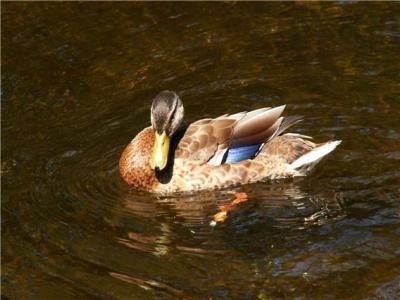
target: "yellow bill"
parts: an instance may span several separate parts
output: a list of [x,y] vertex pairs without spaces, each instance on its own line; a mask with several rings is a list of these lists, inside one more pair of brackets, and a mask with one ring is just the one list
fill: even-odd
[[168,157],[170,142],[170,138],[166,135],[165,130],[161,135],[156,132],[155,133],[155,137],[152,154],[150,162],[150,165],[152,169],[156,169],[163,170],[166,166],[168,161]]

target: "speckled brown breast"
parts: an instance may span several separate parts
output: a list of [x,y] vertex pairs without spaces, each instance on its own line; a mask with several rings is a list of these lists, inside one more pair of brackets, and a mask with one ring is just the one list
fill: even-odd
[[154,140],[154,134],[151,128],[146,128],[137,135],[125,149],[123,152],[119,162],[119,168],[122,178],[131,186],[138,190],[151,191],[158,182],[154,170],[151,169],[149,163]]

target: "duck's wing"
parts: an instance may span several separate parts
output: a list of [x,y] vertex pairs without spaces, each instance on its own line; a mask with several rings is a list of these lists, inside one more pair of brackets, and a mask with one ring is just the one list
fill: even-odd
[[179,158],[198,161],[201,163],[207,163],[219,151],[229,148],[230,139],[233,133],[233,130],[238,120],[234,118],[224,117],[213,119],[203,119],[191,124],[187,129],[184,135],[177,146],[175,153],[175,158]]
[[273,108],[263,108],[248,112],[243,112],[232,115],[224,115],[214,119],[203,119],[191,124],[188,128],[178,145],[174,157],[199,161],[201,163],[207,163],[213,165],[220,165],[226,162],[233,163],[252,158],[260,151],[264,144],[268,142],[281,133],[290,126],[302,119],[299,117],[291,117],[285,118],[280,116],[286,106],[280,106]]

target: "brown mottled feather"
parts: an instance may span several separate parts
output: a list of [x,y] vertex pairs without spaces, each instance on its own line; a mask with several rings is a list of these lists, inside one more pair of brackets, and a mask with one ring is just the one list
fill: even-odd
[[279,136],[275,138],[270,142],[263,147],[262,153],[269,155],[273,155],[278,156],[284,159],[286,163],[291,163],[301,156],[305,154],[313,149],[318,145],[308,140],[289,134],[284,134],[286,135]]
[[176,158],[188,158],[206,163],[218,152],[228,148],[229,146],[234,147],[264,143],[278,131],[284,118],[279,118],[284,109],[284,105],[272,109],[262,108],[248,113],[244,112],[233,115],[224,115],[214,119],[206,119],[200,120],[190,125],[184,135],[176,150]]
[[194,160],[205,163],[211,158],[220,147],[228,148],[230,138],[232,135],[234,126],[237,120],[233,119],[203,119],[191,124],[188,128],[180,142],[175,152],[175,158],[184,158]]
[[122,178],[131,186],[139,190],[150,190],[158,181],[153,170],[150,168],[149,161],[154,141],[154,134],[152,128],[148,127],[141,131],[124,150],[119,162],[119,168]]

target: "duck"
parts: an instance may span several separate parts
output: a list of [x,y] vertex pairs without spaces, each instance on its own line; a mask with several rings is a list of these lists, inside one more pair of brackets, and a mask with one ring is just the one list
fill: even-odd
[[322,143],[314,143],[311,137],[296,133],[283,133],[290,127],[303,120],[303,116],[281,116],[286,106],[266,107],[234,114],[226,114],[213,118],[204,118],[187,125],[183,123],[184,113],[183,103],[178,94],[172,91],[162,91],[153,100],[150,111],[151,125],[139,132],[124,149],[119,161],[119,169],[122,179],[131,187],[136,190],[159,194],[163,194],[220,189],[263,181],[307,175],[321,159],[334,150],[342,141],[333,140]]

